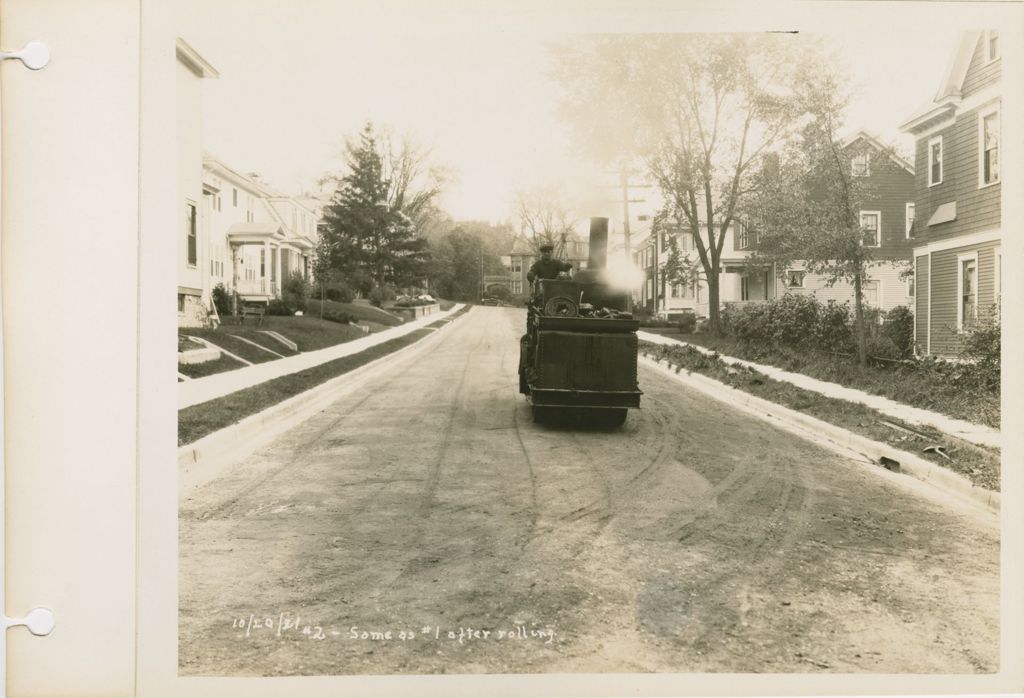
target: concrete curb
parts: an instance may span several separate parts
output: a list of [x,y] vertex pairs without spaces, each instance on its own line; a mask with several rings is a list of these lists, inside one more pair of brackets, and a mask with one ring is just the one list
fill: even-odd
[[880,468],[883,457],[896,462],[900,471],[946,492],[982,505],[995,512],[1000,510],[1001,494],[974,485],[967,478],[913,454],[856,434],[835,425],[747,393],[700,374],[682,370],[677,373],[666,360],[656,361],[646,355],[641,355],[641,361],[649,367],[683,384],[696,389],[716,399],[773,423],[790,432],[819,444],[835,446],[831,449],[848,456],[851,451],[865,457]]
[[787,382],[803,389],[838,399],[859,403],[895,418],[914,424],[926,426],[976,445],[999,449],[1001,444],[1001,435],[999,431],[983,425],[976,424],[905,404],[880,396],[797,373],[790,372],[777,367],[753,362],[725,355],[702,346],[651,333],[641,332],[637,336],[642,340],[664,345],[689,347],[708,356],[717,356],[726,364],[741,366],[755,370],[775,380]]
[[288,429],[323,409],[331,403],[357,389],[373,378],[412,359],[438,344],[453,323],[449,322],[413,344],[343,374],[248,417],[233,425],[226,427],[178,449],[179,496],[183,496],[213,479],[227,466],[249,455]]

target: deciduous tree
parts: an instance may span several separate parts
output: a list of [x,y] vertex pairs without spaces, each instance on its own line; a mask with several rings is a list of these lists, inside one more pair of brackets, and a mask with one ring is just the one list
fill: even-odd
[[726,233],[735,221],[739,205],[752,186],[751,173],[764,156],[793,134],[805,112],[798,83],[817,54],[797,35],[747,34],[677,34],[583,38],[583,50],[563,50],[555,56],[560,68],[555,72],[565,86],[565,99],[583,106],[568,112],[576,130],[601,141],[594,148],[606,159],[619,149],[621,158],[637,153],[646,157],[648,169],[664,195],[663,218],[691,235],[708,285],[710,328],[717,331],[719,323],[719,276]]
[[[880,229],[862,228],[859,212],[865,207],[865,202],[878,196],[879,191],[869,178],[853,176],[851,155],[844,148],[837,135],[847,101],[837,77],[821,71],[806,77],[802,94],[811,117],[802,130],[801,138],[776,157],[765,161],[753,179],[757,182],[756,192],[744,202],[743,214],[749,223],[749,233],[755,240],[748,264],[750,268],[774,268],[779,274],[799,260],[807,271],[823,276],[829,286],[841,281],[851,283],[854,289],[855,333],[860,364],[866,364],[866,336],[863,290],[878,241],[868,237],[882,234]],[[889,165],[891,151],[876,151],[872,157],[872,170],[877,171]]]

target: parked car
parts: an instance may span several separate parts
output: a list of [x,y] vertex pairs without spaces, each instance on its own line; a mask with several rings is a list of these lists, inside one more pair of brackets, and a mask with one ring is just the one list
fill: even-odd
[[499,299],[491,297],[485,297],[480,300],[483,305],[496,306],[502,305]]

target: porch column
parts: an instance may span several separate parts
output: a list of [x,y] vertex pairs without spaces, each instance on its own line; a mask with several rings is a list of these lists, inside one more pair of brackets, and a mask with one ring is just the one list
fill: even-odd
[[276,291],[275,296],[280,297],[282,296],[282,289],[281,262],[282,253],[280,244],[279,246],[278,244],[274,261],[274,276],[276,287]]
[[261,279],[262,289],[265,294],[271,294],[269,281],[270,273],[270,266],[272,262],[272,257],[270,244],[270,240],[264,240],[264,248],[263,263],[261,273]]

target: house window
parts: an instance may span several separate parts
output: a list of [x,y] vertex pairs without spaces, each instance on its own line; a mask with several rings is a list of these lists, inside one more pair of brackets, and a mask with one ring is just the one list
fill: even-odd
[[186,219],[185,223],[186,227],[187,247],[187,265],[194,268],[197,264],[197,241],[196,236],[197,232],[196,221],[196,205],[189,201],[186,205]]
[[860,214],[860,224],[863,234],[863,244],[872,247],[880,247],[880,212],[876,211],[862,211]]
[[943,176],[943,148],[942,137],[940,136],[928,140],[928,178],[928,185],[931,186],[941,183]]
[[998,31],[994,30],[989,30],[984,33],[985,47],[985,53],[986,61],[989,62],[996,60],[1000,57],[999,50],[999,40]]
[[915,295],[915,278],[912,270],[906,277],[906,295],[912,299]]
[[[880,307],[880,282],[877,280],[864,280],[862,283],[862,293],[864,302],[873,307]],[[878,315],[878,320],[879,324],[884,319],[882,315]]]
[[980,161],[981,165],[980,174],[980,187],[998,182],[1000,178],[999,165],[999,141],[1000,135],[999,110],[997,108],[980,114]]
[[790,270],[786,272],[786,288],[804,288],[805,272],[801,270]]
[[238,204],[238,192],[237,188],[233,188],[232,191],[232,206],[237,208]]
[[977,253],[972,253],[958,256],[958,311],[957,324],[958,330],[973,326],[977,316]]
[[645,221],[649,220],[649,215],[640,215],[637,217],[638,221]]
[[915,202],[906,202],[905,225],[905,230],[906,238],[908,239],[912,237],[912,233],[915,217]]
[[184,314],[185,310],[185,294],[180,293],[177,294],[178,306],[178,314]]
[[868,153],[863,153],[852,157],[852,176],[870,176],[870,159]]

